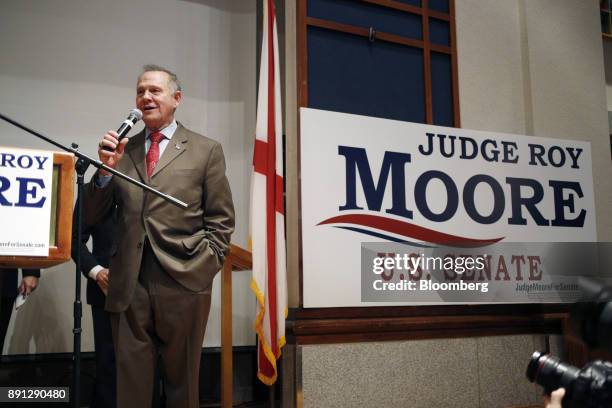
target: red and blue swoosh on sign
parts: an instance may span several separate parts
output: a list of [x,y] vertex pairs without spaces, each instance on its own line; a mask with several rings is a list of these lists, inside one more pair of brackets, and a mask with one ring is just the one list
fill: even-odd
[[[427,243],[461,247],[474,247],[490,245],[503,240],[504,237],[485,239],[478,239],[444,233],[431,229],[403,221],[378,215],[366,214],[342,214],[344,215],[335,216],[322,221],[316,225],[329,225],[343,229],[361,233],[395,242],[409,242],[414,246],[431,247]],[[421,241],[419,243],[412,242],[413,240]]]

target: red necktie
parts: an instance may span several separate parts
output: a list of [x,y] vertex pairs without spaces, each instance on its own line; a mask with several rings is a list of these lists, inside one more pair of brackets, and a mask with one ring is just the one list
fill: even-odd
[[149,135],[149,138],[151,142],[149,149],[146,156],[147,174],[150,179],[155,167],[159,160],[160,155],[159,148],[159,143],[166,137],[160,132],[156,132]]

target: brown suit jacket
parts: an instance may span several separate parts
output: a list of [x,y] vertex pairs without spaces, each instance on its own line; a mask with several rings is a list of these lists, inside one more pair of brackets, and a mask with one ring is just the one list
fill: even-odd
[[144,131],[131,138],[126,146],[124,156],[117,166],[118,170],[155,188],[188,203],[188,209],[180,208],[117,177],[113,177],[105,188],[96,187],[95,182],[90,183],[84,197],[84,203],[86,222],[91,225],[101,222],[112,209],[114,204],[119,205],[115,231],[115,243],[111,251],[110,268],[111,272],[106,307],[107,311],[118,312],[125,311],[131,302],[140,269],[144,241],[147,236],[153,251],[166,272],[187,289],[198,292],[210,289],[214,275],[221,269],[234,227],[234,210],[231,192],[225,173],[225,160],[221,146],[218,142],[190,131],[179,124],[175,133],[162,154],[149,182],[146,172]]

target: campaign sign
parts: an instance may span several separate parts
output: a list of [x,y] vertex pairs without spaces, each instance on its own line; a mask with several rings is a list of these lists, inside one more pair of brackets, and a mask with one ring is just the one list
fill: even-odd
[[[590,143],[581,141],[516,135],[435,126],[302,108],[300,114],[301,134],[301,216],[304,307],[376,306],[361,297],[362,242],[405,243],[418,247],[431,248],[444,245],[458,248],[488,246],[488,255],[495,254],[490,246],[499,243],[596,242],[596,229]],[[531,252],[522,259],[527,260],[538,254]],[[518,253],[512,253],[508,259],[520,259]],[[517,274],[513,276],[543,276],[537,272],[531,275]]]
[[48,256],[49,248],[49,235],[52,186],[53,152],[0,147],[0,256]]

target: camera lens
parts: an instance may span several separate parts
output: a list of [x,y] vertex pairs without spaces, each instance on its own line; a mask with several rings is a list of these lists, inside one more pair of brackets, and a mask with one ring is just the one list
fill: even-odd
[[536,380],[537,374],[539,370],[539,364],[540,358],[545,354],[536,350],[532,355],[527,367],[527,371],[526,373],[527,377],[530,382],[535,382]]
[[[527,368],[527,378],[531,381],[543,386],[547,393],[559,388],[564,387],[569,395],[573,382],[579,377],[580,371],[578,368],[569,365],[562,362],[557,358],[537,351],[533,353]],[[567,398],[570,396],[566,394]]]
[[591,362],[580,369],[562,362],[558,358],[536,351],[532,356],[528,365],[526,375],[530,382],[534,382],[542,386],[547,394],[559,388],[565,388],[565,395],[563,399],[563,408],[612,408],[612,363],[599,360]]

